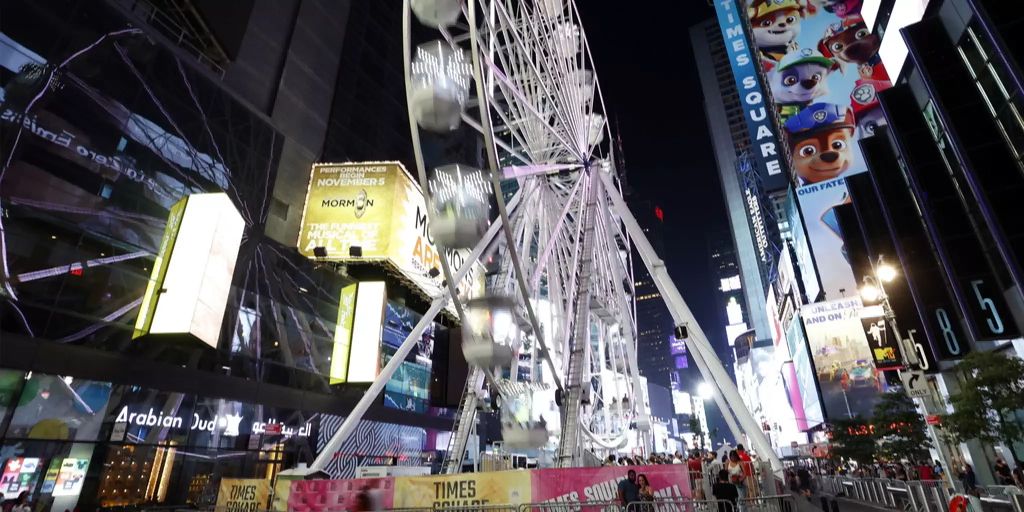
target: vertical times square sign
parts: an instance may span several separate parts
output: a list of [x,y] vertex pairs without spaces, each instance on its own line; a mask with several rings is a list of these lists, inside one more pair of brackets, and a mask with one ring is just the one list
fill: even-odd
[[736,0],[715,0],[716,11],[737,89],[742,106],[752,145],[752,154],[758,174],[766,191],[774,191],[785,187],[788,183],[779,152],[781,146],[774,131],[773,118],[768,115],[769,109],[758,77],[757,64],[751,51],[744,30],[744,19]]
[[782,161],[779,152],[782,147],[774,131],[774,118],[768,114],[770,110],[758,76],[757,63],[748,43],[744,28],[744,19],[737,0],[715,0],[716,12],[749,134],[751,149],[739,155],[736,170],[743,185],[748,220],[753,234],[760,265],[761,276],[765,285],[774,281],[776,272],[775,259],[778,249],[771,243],[779,235],[768,222],[768,216],[774,221],[774,215],[766,215],[763,192],[783,189],[789,185],[787,175],[783,170]]

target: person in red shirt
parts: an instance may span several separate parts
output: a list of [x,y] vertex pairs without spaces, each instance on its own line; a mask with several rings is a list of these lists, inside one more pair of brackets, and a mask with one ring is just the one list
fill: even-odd
[[920,461],[917,467],[918,475],[920,480],[931,480],[935,479],[934,472],[931,466],[923,461]]
[[754,470],[751,457],[745,449],[744,444],[737,444],[737,453],[740,459],[744,473],[746,477],[747,484],[750,488],[752,492],[756,495],[756,480],[754,477]]
[[695,490],[696,499],[704,499],[702,464],[701,459],[697,450],[694,450],[690,455],[687,461],[687,466],[690,478],[691,488]]

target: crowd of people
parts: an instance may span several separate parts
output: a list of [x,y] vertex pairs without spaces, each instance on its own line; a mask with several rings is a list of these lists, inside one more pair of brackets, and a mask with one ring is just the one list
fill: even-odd
[[[674,455],[663,454],[654,454],[648,457],[617,457],[611,454],[605,462],[605,466],[639,466],[655,464],[686,464],[694,499],[709,499],[705,491],[705,478],[708,478],[712,497],[717,500],[731,503],[734,508],[739,500],[756,493],[758,487],[753,456],[740,444],[735,449],[723,450],[720,458],[715,452],[695,449],[686,456],[677,451]],[[654,502],[654,496],[647,477],[643,474],[631,469],[627,472],[627,477],[618,483],[618,497],[623,506],[635,502]]]

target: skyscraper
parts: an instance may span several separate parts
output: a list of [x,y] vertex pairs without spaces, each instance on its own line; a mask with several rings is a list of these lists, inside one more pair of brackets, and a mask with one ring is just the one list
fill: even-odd
[[[675,369],[676,364],[673,356],[670,352],[669,339],[673,332],[672,318],[663,299],[645,265],[642,264],[638,253],[633,249],[633,262],[634,295],[636,302],[636,318],[638,327],[637,340],[637,358],[640,371],[651,382],[667,388],[671,385],[671,374]],[[664,214],[662,209],[651,201],[635,197],[627,198],[628,204],[643,231],[657,253],[662,254],[664,247]]]

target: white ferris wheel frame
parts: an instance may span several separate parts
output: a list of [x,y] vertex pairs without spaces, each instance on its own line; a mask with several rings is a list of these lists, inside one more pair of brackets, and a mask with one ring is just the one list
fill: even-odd
[[[512,0],[466,0],[462,13],[467,23],[457,35],[440,27],[441,36],[454,46],[469,41],[479,119],[464,111],[461,120],[481,133],[485,141],[492,185],[499,215],[465,261],[472,263],[502,250],[502,271],[489,288],[515,294],[529,324],[531,361],[544,360],[549,378],[562,397],[562,437],[555,462],[562,467],[579,464],[585,435],[594,449],[613,449],[622,442],[626,428],[612,433],[594,431],[595,426],[611,424],[610,405],[597,396],[591,406],[581,405],[584,388],[599,396],[609,384],[618,397],[619,377],[603,383],[602,370],[607,362],[614,375],[624,373],[629,412],[621,401],[619,421],[634,421],[642,431],[650,427],[637,365],[635,312],[632,298],[631,245],[635,247],[665,301],[676,325],[689,327],[688,348],[737,440],[743,433],[777,473],[783,466],[762,431],[746,408],[737,389],[621,195],[610,148],[611,132],[606,120],[601,127],[608,150],[590,135],[592,114],[605,111],[599,84],[574,0],[541,0],[529,3]],[[327,466],[433,319],[451,300],[461,323],[465,323],[465,309],[456,289],[471,267],[468,263],[453,272],[443,249],[438,253],[447,287],[441,292],[304,474],[320,472]],[[470,388],[487,382],[502,395],[511,394],[517,375],[515,357],[508,381],[489,368],[470,375]],[[419,180],[427,205],[431,200],[417,125],[410,108],[410,125]],[[411,101],[411,27],[410,0],[404,0],[403,24],[407,101]],[[540,300],[543,279],[556,328],[546,333],[535,309]],[[506,205],[500,185],[503,179],[516,179],[520,188]],[[588,69],[593,77],[592,97],[586,98],[579,79]],[[567,23],[580,30],[574,46],[562,45]],[[591,348],[591,324],[600,325],[597,351]],[[544,15],[542,8],[562,4],[557,15]],[[583,364],[587,372],[569,370],[572,361]],[[477,23],[478,1],[487,18]],[[462,456],[446,470],[459,471]],[[518,163],[503,166],[499,154]],[[459,417],[473,419],[472,411],[462,410]]]

